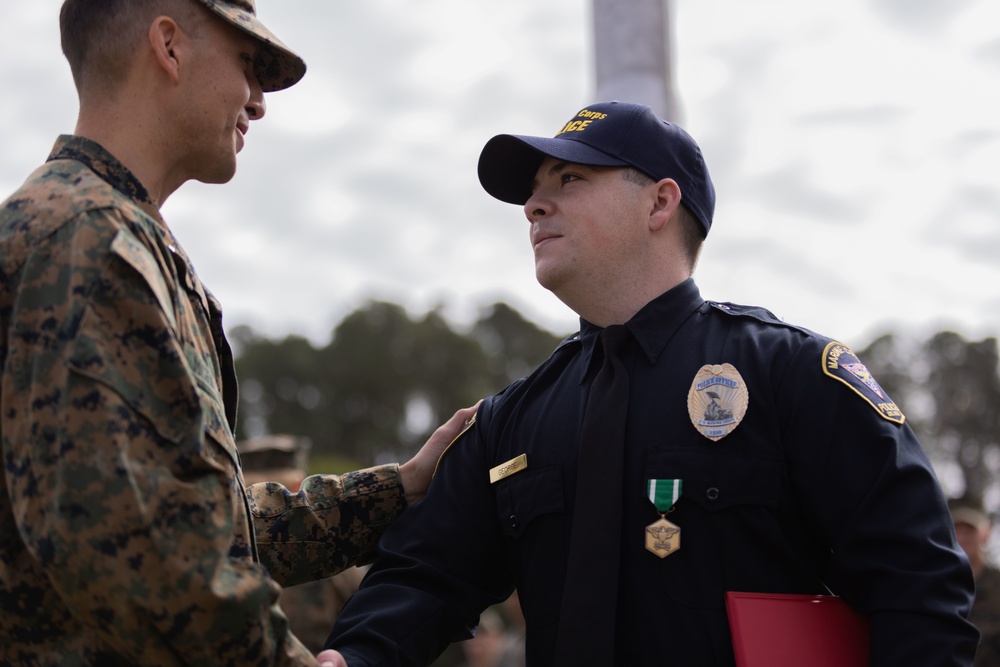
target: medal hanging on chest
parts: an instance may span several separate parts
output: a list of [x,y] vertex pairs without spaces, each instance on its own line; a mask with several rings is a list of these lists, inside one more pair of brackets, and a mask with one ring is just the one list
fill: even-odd
[[660,519],[647,526],[645,530],[645,541],[646,549],[663,559],[680,548],[680,527],[666,520],[665,515],[672,510],[673,506],[681,495],[682,479],[648,479],[647,484],[647,496],[660,514]]

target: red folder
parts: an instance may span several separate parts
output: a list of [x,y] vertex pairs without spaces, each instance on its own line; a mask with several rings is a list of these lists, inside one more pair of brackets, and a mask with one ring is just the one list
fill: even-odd
[[855,612],[840,597],[832,596],[726,592],[726,602],[737,667],[869,667],[869,631],[867,619]]

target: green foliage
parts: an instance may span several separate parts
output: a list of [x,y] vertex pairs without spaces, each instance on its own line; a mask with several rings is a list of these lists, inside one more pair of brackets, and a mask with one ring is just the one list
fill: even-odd
[[366,463],[353,458],[335,455],[325,454],[310,456],[307,475],[320,474],[342,474],[358,470],[366,467]]
[[244,438],[265,433],[283,433],[308,436],[313,444],[313,457],[340,456],[365,465],[408,458],[437,426],[458,409],[496,392],[546,359],[562,338],[538,328],[504,303],[485,309],[468,334],[455,331],[436,310],[414,319],[400,305],[372,301],[347,316],[336,328],[328,345],[318,349],[303,337],[291,336],[277,342],[260,337],[244,326],[232,332],[242,393],[237,437]]

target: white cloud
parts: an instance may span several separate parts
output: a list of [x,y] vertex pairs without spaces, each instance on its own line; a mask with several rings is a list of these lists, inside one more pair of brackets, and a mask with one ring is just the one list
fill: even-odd
[[[846,0],[836,4],[773,0],[673,0],[675,75],[685,125],[702,144],[719,193],[716,221],[697,275],[706,297],[763,305],[790,320],[859,345],[883,326],[929,327],[947,321],[971,337],[1000,329],[1000,224],[1000,124],[995,81],[1000,68],[1000,6],[993,0]],[[522,211],[490,199],[478,185],[474,169],[484,141],[501,132],[552,134],[577,109],[594,100],[589,4],[537,0],[479,3],[462,0],[347,0],[259,0],[262,20],[307,60],[309,70],[302,84],[268,97],[268,117],[251,129],[235,180],[226,186],[186,185],[169,200],[164,212],[208,284],[225,302],[228,326],[246,322],[274,335],[295,331],[323,340],[336,320],[369,296],[401,302],[415,312],[444,303],[449,316],[468,321],[481,305],[502,299],[560,333],[575,327],[575,315],[535,283]],[[41,163],[57,134],[73,129],[76,96],[58,45],[57,2],[0,5],[7,39],[0,43],[0,143],[0,187],[8,193]]]

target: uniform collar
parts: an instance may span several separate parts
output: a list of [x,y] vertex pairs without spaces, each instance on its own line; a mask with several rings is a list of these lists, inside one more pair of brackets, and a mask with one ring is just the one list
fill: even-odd
[[191,261],[164,221],[156,204],[151,198],[148,191],[136,176],[108,151],[96,142],[85,137],[73,135],[61,135],[57,139],[47,161],[64,160],[73,160],[81,163],[116,190],[135,202],[156,224],[154,228],[170,251],[180,276],[188,290],[196,292],[208,314],[221,310],[214,298],[209,295],[195,274]]
[[[683,324],[704,302],[699,290],[693,279],[689,278],[650,302],[634,315],[625,325],[635,338],[650,364],[655,364],[658,357],[675,334]],[[602,329],[580,317],[581,328],[579,336],[582,346],[583,358],[587,360],[581,372],[581,383],[587,377],[597,339]]]
[[148,191],[134,174],[127,169],[118,159],[96,142],[85,137],[70,135],[60,135],[57,140],[47,160],[74,160],[84,164],[104,181],[146,209],[151,208],[157,213],[155,217],[159,217],[158,206],[152,200]]

